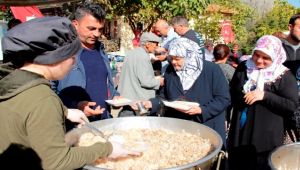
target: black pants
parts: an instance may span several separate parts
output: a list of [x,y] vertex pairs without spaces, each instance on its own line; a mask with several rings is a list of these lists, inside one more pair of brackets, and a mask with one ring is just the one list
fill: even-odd
[[240,146],[228,150],[228,156],[229,170],[271,170],[270,166],[268,164],[268,156],[269,158],[270,151],[264,152],[259,152],[261,153],[256,152],[256,150],[254,146]]

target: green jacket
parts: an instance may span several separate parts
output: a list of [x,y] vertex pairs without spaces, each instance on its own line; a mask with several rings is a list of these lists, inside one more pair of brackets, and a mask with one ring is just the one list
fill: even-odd
[[91,163],[100,157],[107,157],[112,151],[112,145],[109,143],[97,143],[89,147],[71,147],[66,144],[64,140],[65,131],[64,120],[64,114],[66,109],[57,95],[51,90],[49,81],[37,74],[22,70],[13,70],[6,66],[1,65],[0,70],[0,136],[1,140],[0,145],[0,153],[6,150],[13,143],[22,145],[31,148],[37,153],[41,160],[43,169],[64,169],[62,170],[80,168],[86,164]]

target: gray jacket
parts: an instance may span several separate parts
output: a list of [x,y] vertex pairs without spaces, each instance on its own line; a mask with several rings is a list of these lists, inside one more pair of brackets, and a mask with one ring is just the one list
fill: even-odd
[[161,82],[157,79],[155,79],[154,72],[151,63],[149,55],[144,48],[138,47],[128,52],[127,54],[122,68],[118,90],[123,97],[133,100],[147,100],[151,98],[155,97],[155,90],[158,90]]

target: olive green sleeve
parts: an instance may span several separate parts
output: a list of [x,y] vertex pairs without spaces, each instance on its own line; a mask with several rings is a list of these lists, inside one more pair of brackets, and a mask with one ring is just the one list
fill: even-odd
[[68,114],[68,108],[67,107],[63,105],[62,107],[63,109],[63,113],[66,118]]
[[34,110],[29,115],[26,122],[26,130],[28,135],[28,139],[31,146],[38,154],[42,161],[42,165],[44,169],[64,169],[62,170],[80,168],[86,164],[94,161],[100,157],[105,157],[109,155],[112,151],[112,147],[111,143],[97,143],[91,146],[87,147],[71,147],[67,145],[64,139],[65,132],[64,129],[64,107],[58,96],[52,95],[40,100],[36,105]]

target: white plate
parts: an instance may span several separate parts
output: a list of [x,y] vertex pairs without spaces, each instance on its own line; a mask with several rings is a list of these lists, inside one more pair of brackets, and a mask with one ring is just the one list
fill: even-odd
[[110,100],[105,100],[107,103],[113,106],[119,107],[122,106],[129,105],[133,102],[129,99],[123,98],[122,99]]
[[199,106],[199,103],[194,102],[180,101],[174,101],[170,102],[166,101],[163,101],[164,105],[170,107],[177,109],[185,110],[189,110],[191,107],[192,106]]

